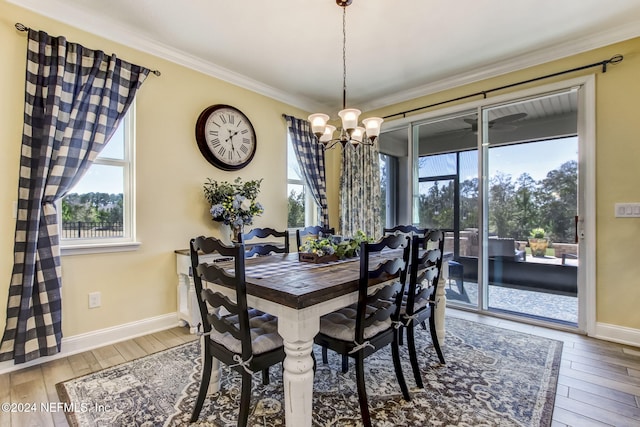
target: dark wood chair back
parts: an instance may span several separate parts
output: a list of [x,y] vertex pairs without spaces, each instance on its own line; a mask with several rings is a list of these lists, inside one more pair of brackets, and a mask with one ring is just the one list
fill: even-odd
[[407,314],[411,315],[420,310],[430,310],[431,304],[416,310],[415,307],[415,302],[424,298],[434,302],[435,298],[435,292],[437,288],[442,267],[443,254],[444,248],[444,232],[437,230],[431,230],[422,238],[415,236],[413,237],[407,298],[406,309]]
[[303,242],[310,238],[319,238],[320,236],[333,235],[335,234],[335,228],[326,228],[319,226],[310,226],[302,229],[296,229],[296,241],[297,245],[296,248],[299,252],[299,248],[302,246]]
[[[406,281],[410,255],[410,238],[405,235],[388,235],[374,243],[361,242],[360,255],[360,275],[358,292],[359,292],[355,334],[357,342],[363,343],[365,329],[374,323],[392,318],[397,319],[401,309],[403,292]],[[401,255],[381,263],[375,259],[375,255],[385,249],[402,249]],[[394,281],[373,293],[369,294],[370,286],[387,281]],[[392,336],[390,336],[385,345],[390,343]],[[365,357],[369,353],[365,350]]]
[[[245,273],[245,252],[243,244],[225,245],[219,240],[212,237],[200,236],[190,240],[190,254],[194,283],[204,331],[202,344],[204,361],[200,388],[190,422],[195,422],[198,418],[206,396],[211,375],[213,357],[242,375],[242,393],[238,421],[238,426],[246,426],[250,407],[252,372],[262,371],[264,383],[268,383],[268,367],[283,361],[285,356],[282,339],[277,332],[277,318],[249,307],[247,303]],[[226,258],[233,257],[233,274],[223,268],[221,264],[201,262],[200,256],[217,253]],[[222,293],[206,287],[205,283],[216,284],[233,291],[234,297],[230,298]],[[260,339],[259,345],[256,338]]]
[[[430,229],[424,228],[420,228],[413,225],[397,225],[390,228],[384,228],[383,231],[384,235],[395,234],[403,234],[408,235],[411,239],[414,235],[423,238]],[[420,244],[424,243],[421,240]]]
[[[254,239],[262,239],[250,243],[250,249],[246,250],[245,254],[247,258],[257,255],[268,255],[272,253],[290,253],[289,236],[288,231],[278,231],[272,228],[254,228],[248,232],[240,234],[240,242],[247,244],[247,241]],[[263,239],[271,239],[267,242]]]
[[[343,372],[347,372],[345,365],[349,358],[355,359],[357,384],[361,414],[364,426],[371,427],[371,420],[365,386],[364,361],[366,357],[391,344],[392,356],[397,379],[405,400],[410,401],[410,394],[403,375],[399,352],[398,331],[393,322],[398,320],[402,305],[410,253],[411,240],[406,234],[385,236],[375,243],[363,242],[360,247],[360,273],[358,285],[358,301],[354,313],[353,306],[347,307],[322,317],[320,331],[315,338],[315,342],[323,347],[323,362],[327,348],[343,356]],[[380,254],[385,249],[398,250],[397,256],[380,258]],[[381,287],[370,294],[371,287],[377,285]]]
[[[221,333],[228,333],[241,342],[243,361],[251,356],[251,342],[246,295],[245,268],[244,249],[242,245],[227,246],[219,240],[212,237],[201,236],[191,240],[191,246],[190,250],[195,288],[201,315],[204,333],[210,333],[212,328]],[[199,263],[199,253],[206,254],[217,253],[224,257],[234,257],[234,275],[230,274],[220,266],[214,263]],[[219,284],[234,290],[236,302],[232,302],[228,297],[219,292],[215,292],[203,286],[203,281]],[[223,307],[232,315],[238,316],[239,325],[228,321],[227,316],[222,316],[218,310]],[[212,308],[211,312],[207,304]]]
[[402,325],[401,332],[406,329],[409,357],[416,383],[420,388],[424,388],[421,375],[421,370],[418,362],[414,336],[417,325],[421,325],[426,329],[425,321],[429,319],[429,327],[434,347],[441,363],[445,362],[436,332],[435,317],[436,293],[442,268],[444,244],[444,232],[437,230],[429,230],[424,237],[414,236],[412,240],[411,259],[408,286],[400,319]]

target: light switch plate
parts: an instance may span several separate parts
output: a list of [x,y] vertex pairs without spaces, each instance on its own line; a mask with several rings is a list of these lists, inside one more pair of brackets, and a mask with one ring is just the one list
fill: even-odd
[[625,218],[640,217],[640,203],[615,203],[615,217]]

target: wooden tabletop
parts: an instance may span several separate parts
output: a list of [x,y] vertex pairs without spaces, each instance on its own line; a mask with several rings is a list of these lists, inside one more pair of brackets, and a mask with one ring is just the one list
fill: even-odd
[[[321,264],[305,263],[298,261],[298,253],[276,254],[264,257],[251,258],[246,260],[246,271],[247,292],[292,308],[301,309],[340,296],[357,291],[359,278],[359,258],[354,258],[340,262]],[[281,271],[261,278],[259,273],[251,273],[255,266],[262,265],[270,268],[275,265],[282,265]],[[291,268],[290,262],[301,263],[300,268]]]
[[[359,257],[333,262],[317,264],[298,261],[298,253],[289,253],[250,258],[245,260],[245,269],[247,288],[247,293],[291,308],[300,309],[306,308],[325,301],[357,291],[358,287],[360,262]],[[225,268],[233,269],[233,263],[229,262],[218,263]],[[393,253],[383,253],[380,260],[393,257]],[[451,254],[445,254],[445,259],[451,258]]]

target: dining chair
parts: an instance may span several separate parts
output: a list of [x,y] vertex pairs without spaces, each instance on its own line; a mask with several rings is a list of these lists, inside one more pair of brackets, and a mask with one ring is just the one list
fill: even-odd
[[[283,341],[277,330],[278,318],[248,307],[246,294],[244,245],[240,244],[229,246],[212,237],[200,236],[190,240],[190,254],[194,283],[204,331],[200,333],[204,355],[204,363],[199,391],[190,422],[197,422],[206,396],[212,371],[213,357],[238,372],[242,378],[238,426],[246,426],[250,407],[253,373],[262,371],[263,384],[268,384],[268,367],[282,362],[285,356]],[[232,275],[223,269],[220,264],[200,262],[200,255],[217,253],[225,257],[234,257],[234,271]],[[235,298],[231,299],[221,293],[205,287],[202,282],[215,283],[231,289],[235,292]]]
[[406,330],[408,351],[415,380],[418,387],[424,388],[415,345],[415,329],[419,324],[426,330],[426,322],[428,318],[432,342],[441,364],[445,364],[445,360],[437,337],[435,323],[435,307],[438,302],[435,298],[443,258],[444,232],[437,230],[431,230],[422,238],[413,236],[411,247],[411,260],[409,270],[408,290],[405,294],[400,314],[401,328]]
[[424,237],[428,230],[427,228],[420,228],[416,226],[410,225],[398,225],[388,228],[383,228],[383,235],[394,234],[400,234],[398,233],[406,234],[412,237],[415,235],[422,237]]
[[[392,320],[398,318],[402,304],[402,298],[406,281],[411,241],[407,235],[392,235],[381,238],[378,242],[361,244],[360,257],[360,273],[358,285],[358,304],[335,311],[320,318],[320,330],[314,340],[316,344],[342,355],[355,359],[356,380],[362,419],[365,426],[371,426],[371,420],[366,393],[364,367],[365,358],[390,345],[397,380],[405,400],[409,402],[410,396],[401,367],[399,352],[398,332]],[[398,255],[381,262],[376,257],[382,249],[399,249]],[[381,284],[380,288],[369,294],[372,287]]]
[[316,238],[327,235],[335,235],[335,228],[327,228],[320,226],[309,226],[302,229],[296,229],[296,236],[297,250],[299,250],[302,245],[307,239]]
[[[463,264],[457,261],[451,260],[448,263],[448,281],[450,286],[451,280],[455,278],[456,284],[460,294],[464,294],[464,271]],[[391,228],[384,228],[383,231],[385,235],[403,233],[412,236],[416,235],[422,237],[426,235],[429,230],[428,228],[421,228],[411,225],[398,225]],[[425,242],[421,239],[421,245]]]
[[[288,231],[278,231],[272,228],[254,228],[248,232],[240,234],[240,242],[245,244],[252,239],[261,239],[254,242],[249,242],[250,249],[246,250],[245,254],[247,258],[257,255],[261,256],[273,253],[290,253],[289,236]],[[273,240],[265,241],[266,238],[273,238]]]

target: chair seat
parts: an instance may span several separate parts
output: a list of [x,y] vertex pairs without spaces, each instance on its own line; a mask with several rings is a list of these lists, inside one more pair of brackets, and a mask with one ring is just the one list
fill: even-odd
[[[320,333],[339,340],[348,341],[354,341],[355,337],[355,331],[356,315],[357,311],[355,306],[349,306],[328,314],[320,318]],[[389,329],[392,325],[391,319],[388,318],[383,321],[376,321],[370,326],[364,329],[364,338],[368,339],[385,330]],[[368,312],[375,310],[371,308]]]
[[[251,327],[252,350],[254,354],[261,354],[272,350],[283,345],[282,337],[277,333],[277,325],[278,321],[277,317],[271,315],[255,309],[248,310],[250,329]],[[233,352],[240,354],[242,350],[241,341],[232,336],[229,332],[221,333],[213,329],[210,338],[214,341],[224,346]],[[239,326],[238,316],[229,316],[227,320]]]

